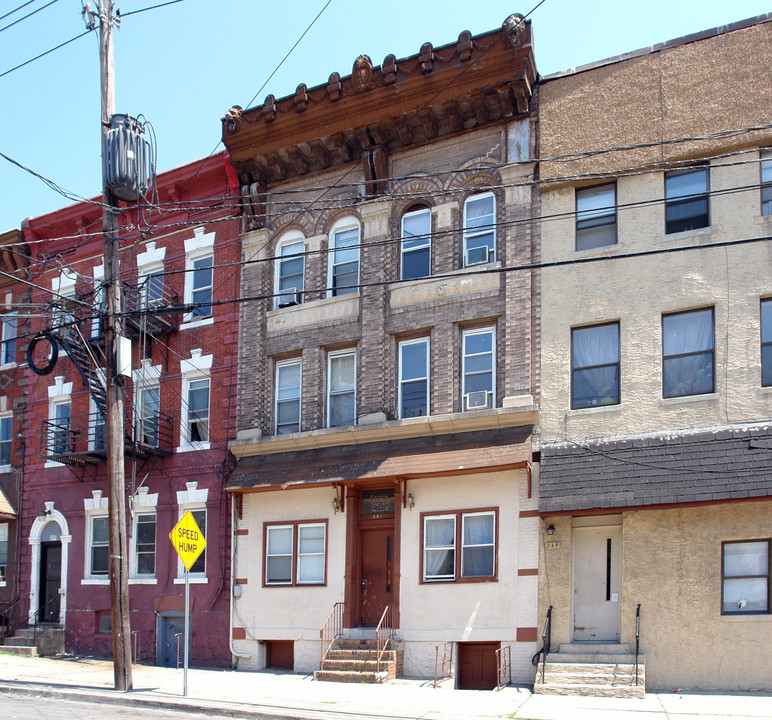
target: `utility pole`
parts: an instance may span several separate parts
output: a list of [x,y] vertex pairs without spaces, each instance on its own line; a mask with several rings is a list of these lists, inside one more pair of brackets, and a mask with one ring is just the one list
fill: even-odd
[[[131,655],[131,639],[128,586],[128,550],[125,495],[124,442],[124,410],[123,379],[118,370],[118,346],[122,331],[118,223],[117,201],[109,187],[103,161],[103,234],[105,295],[107,310],[105,341],[106,369],[106,428],[109,529],[109,568],[112,616],[114,677],[114,689],[125,692],[133,689]],[[105,141],[115,109],[113,53],[113,31],[114,17],[112,0],[101,0],[99,9],[101,94],[101,144],[103,156],[105,152]]]

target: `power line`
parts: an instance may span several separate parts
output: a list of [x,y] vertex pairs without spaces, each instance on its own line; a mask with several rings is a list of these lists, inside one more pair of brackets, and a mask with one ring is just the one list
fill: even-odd
[[35,61],[50,54],[63,47],[83,37],[93,31],[93,29],[88,29],[83,32],[56,46],[10,69],[0,73],[0,78],[1,78]]
[[124,18],[133,15],[160,8],[179,3],[185,0],[169,0],[169,1],[128,12],[122,13],[118,10],[116,13],[116,18]]
[[[39,12],[56,3],[59,0],[51,0],[47,4],[40,7],[36,9],[24,16],[12,22],[4,27],[0,28],[0,33],[18,24]],[[6,14],[3,18],[8,16]]]
[[14,9],[0,16],[0,20],[3,20],[20,10],[36,1],[37,0],[26,0],[28,1],[21,4],[21,5]]

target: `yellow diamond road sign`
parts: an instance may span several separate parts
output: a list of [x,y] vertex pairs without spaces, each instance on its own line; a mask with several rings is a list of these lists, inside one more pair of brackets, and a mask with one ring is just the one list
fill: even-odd
[[205,548],[207,543],[190,510],[187,510],[183,516],[172,530],[169,536],[172,543],[187,571],[189,571]]

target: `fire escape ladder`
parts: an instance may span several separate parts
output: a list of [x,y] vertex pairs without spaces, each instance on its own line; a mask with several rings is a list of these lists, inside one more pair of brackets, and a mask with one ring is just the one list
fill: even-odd
[[56,338],[62,347],[68,354],[89,392],[93,400],[97,410],[103,418],[106,417],[106,383],[105,370],[95,355],[76,323],[72,323],[56,333]]

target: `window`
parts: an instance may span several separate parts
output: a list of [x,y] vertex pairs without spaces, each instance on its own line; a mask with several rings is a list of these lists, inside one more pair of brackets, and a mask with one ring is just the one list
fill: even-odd
[[13,419],[11,414],[0,417],[0,466],[11,466],[11,460],[12,440],[13,436],[12,432],[13,424]]
[[772,299],[761,300],[760,308],[761,336],[761,355],[762,377],[762,386],[767,387],[772,385]]
[[616,244],[617,240],[616,199],[616,185],[612,183],[596,187],[588,188],[576,191],[576,250],[584,250]]
[[[137,440],[142,444],[157,448],[159,447],[160,386],[156,385],[138,387],[137,410]],[[204,380],[206,393],[205,421],[208,427],[208,381]],[[189,415],[193,407],[189,406]]]
[[495,199],[493,194],[489,192],[471,196],[466,201],[464,207],[464,223],[463,240],[464,266],[473,265],[495,261]]
[[326,522],[312,522],[302,523],[297,522],[265,526],[265,585],[325,585],[326,547]]
[[156,529],[156,513],[141,513],[134,516],[134,531],[132,540],[134,575],[151,577],[155,575]]
[[431,212],[427,207],[406,213],[402,219],[401,256],[401,280],[425,277],[431,275]]
[[186,440],[188,444],[207,442],[209,441],[208,427],[209,423],[209,378],[187,380],[187,411]]
[[330,275],[329,279],[330,295],[335,296],[358,291],[359,280],[359,260],[360,228],[358,224],[352,226],[353,220],[349,219],[337,224],[331,233],[332,239],[330,245]]
[[665,174],[666,219],[666,234],[675,233],[709,226],[708,197],[708,167],[697,168],[669,172]]
[[495,396],[495,331],[491,328],[486,329],[469,331],[464,332],[462,340],[463,352],[462,392],[463,398],[463,410],[470,410],[493,407]]
[[576,409],[620,404],[620,370],[619,323],[612,323],[603,325],[572,329],[572,366],[571,389],[571,408]]
[[356,354],[353,350],[343,352],[331,353],[328,358],[328,427],[334,427],[348,426],[356,424]]
[[668,398],[702,394],[714,392],[714,363],[713,308],[663,316],[663,397]]
[[9,313],[2,316],[2,345],[0,348],[0,365],[8,365],[16,362],[16,345],[18,322],[18,318],[16,313]]
[[762,152],[760,174],[761,172],[761,214],[767,216],[772,215],[772,150],[767,150]]
[[93,451],[104,451],[106,448],[106,418],[104,412],[98,408],[92,397],[90,398],[89,433],[89,448]]
[[418,339],[399,343],[399,419],[429,415],[428,379],[429,375],[429,338]]
[[481,581],[496,577],[496,554],[497,510],[482,510],[479,511],[456,512],[433,515],[422,515],[423,525],[423,582],[446,581]]
[[111,610],[101,611],[97,613],[97,634],[112,634],[112,619]]
[[209,255],[192,261],[191,265],[192,273],[190,302],[193,306],[190,319],[195,320],[210,317],[212,313],[211,305],[213,284],[213,256]]
[[71,404],[69,400],[62,402],[58,402],[53,405],[53,414],[52,418],[49,422],[49,448],[52,454],[59,455],[66,454],[70,449],[70,428]]
[[[162,273],[155,273],[147,276],[144,281],[142,296],[143,302],[143,306],[147,309],[155,309],[164,304],[164,278]],[[196,272],[194,270],[194,286],[195,284],[195,276]],[[192,313],[196,314],[196,308]],[[209,284],[211,287],[211,277]],[[194,287],[194,296],[196,291]]]
[[276,289],[275,308],[284,307],[297,304],[302,302],[302,291],[304,287],[305,246],[302,237],[297,239],[281,241],[276,273]]
[[770,613],[770,539],[753,541],[735,541],[722,543],[722,615]]
[[[194,519],[204,538],[206,538],[207,529],[207,516],[205,508],[197,509],[189,508]],[[206,547],[204,549],[189,570],[190,576],[196,575],[202,578],[206,573]],[[184,577],[184,567],[181,561],[178,561],[178,577]],[[181,508],[180,519],[187,509]]]
[[109,539],[108,516],[90,516],[90,531],[89,574],[92,576],[104,576],[108,574]]
[[7,575],[8,540],[8,531],[9,527],[8,523],[0,523],[0,583],[5,583]]
[[275,409],[276,427],[275,431],[277,435],[299,432],[301,425],[301,400],[302,362],[298,360],[277,363],[276,370],[276,405]]

